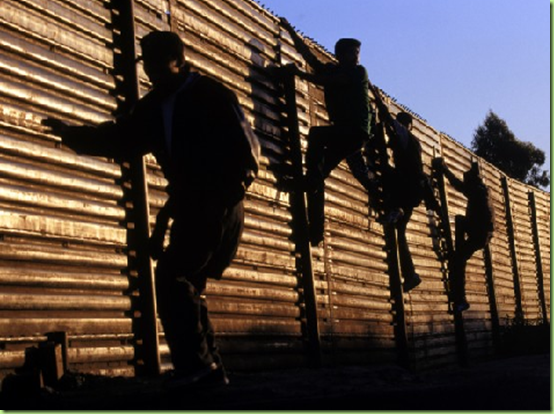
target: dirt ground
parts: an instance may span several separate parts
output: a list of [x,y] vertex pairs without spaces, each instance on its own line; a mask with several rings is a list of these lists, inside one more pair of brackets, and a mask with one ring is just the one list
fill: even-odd
[[475,364],[468,368],[453,368],[422,373],[414,373],[391,364],[383,365],[310,369],[304,368],[252,373],[230,373],[231,384],[224,388],[185,391],[169,393],[162,390],[162,379],[83,377],[57,391],[42,391],[40,395],[0,395],[0,402],[4,408],[22,410],[273,410],[361,410],[365,411],[390,410],[551,410],[551,365],[549,353],[506,358]]

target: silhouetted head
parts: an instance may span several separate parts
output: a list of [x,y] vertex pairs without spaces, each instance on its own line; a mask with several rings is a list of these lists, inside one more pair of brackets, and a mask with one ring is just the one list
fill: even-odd
[[171,78],[180,72],[185,63],[184,52],[184,44],[178,34],[167,31],[153,31],[143,37],[140,42],[142,54],[141,58],[144,63],[144,70],[155,87]]
[[464,172],[464,182],[474,182],[481,181],[480,174],[479,164],[476,162],[472,162],[470,169]]
[[352,66],[358,65],[361,43],[359,40],[350,38],[343,38],[339,39],[335,45],[335,54],[340,64]]
[[412,125],[413,121],[413,119],[412,115],[406,112],[399,112],[396,116],[397,121],[408,129],[410,129]]

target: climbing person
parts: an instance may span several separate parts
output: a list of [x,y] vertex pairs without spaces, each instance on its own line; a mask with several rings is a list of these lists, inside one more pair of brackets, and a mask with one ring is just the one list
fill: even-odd
[[450,290],[450,298],[453,303],[453,312],[462,312],[470,308],[466,296],[466,280],[465,271],[467,262],[475,252],[486,247],[490,240],[494,231],[494,211],[490,202],[488,189],[479,175],[479,163],[473,162],[469,170],[465,171],[461,180],[454,175],[442,158],[436,158],[433,163],[437,172],[443,173],[455,189],[463,194],[467,200],[465,215],[456,215],[455,247],[452,253],[449,268]]
[[406,235],[406,230],[414,209],[424,200],[427,210],[439,211],[439,206],[434,196],[429,177],[425,173],[423,167],[421,146],[418,140],[411,132],[413,122],[413,118],[408,112],[399,112],[394,119],[383,101],[378,90],[374,86],[369,85],[375,98],[379,119],[384,124],[389,140],[387,144],[392,151],[393,166],[387,164],[382,167],[381,181],[384,213],[380,221],[384,224],[394,225],[396,229],[401,272],[404,280],[403,287],[404,292],[408,292],[416,287],[421,283],[421,279],[414,266]]
[[324,181],[340,162],[353,153],[358,152],[369,138],[371,111],[368,93],[368,75],[366,70],[359,62],[361,42],[355,39],[345,38],[338,40],[335,46],[335,55],[338,61],[325,63],[318,59],[286,19],[281,18],[282,25],[290,34],[297,49],[314,72],[308,73],[300,70],[295,66],[289,66],[293,73],[307,80],[323,86],[325,97],[325,102],[331,125],[311,127],[308,136],[308,146],[306,156],[306,189],[308,201],[308,215],[310,234],[310,242],[314,247],[324,239]]

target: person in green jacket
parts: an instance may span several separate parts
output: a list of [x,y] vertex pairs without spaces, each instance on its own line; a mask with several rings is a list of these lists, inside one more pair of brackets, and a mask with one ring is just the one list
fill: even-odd
[[325,102],[331,125],[311,127],[308,138],[308,146],[306,156],[306,189],[308,197],[308,215],[310,227],[310,240],[312,245],[316,246],[323,240],[324,206],[324,181],[340,162],[353,153],[360,151],[369,138],[371,115],[371,110],[368,93],[369,81],[367,71],[359,62],[361,42],[355,39],[346,38],[338,40],[335,46],[335,54],[338,62],[323,63],[311,50],[286,19],[282,18],[281,23],[290,34],[296,48],[313,70],[311,74],[300,70],[295,66],[291,66],[293,73],[309,81],[324,86]]

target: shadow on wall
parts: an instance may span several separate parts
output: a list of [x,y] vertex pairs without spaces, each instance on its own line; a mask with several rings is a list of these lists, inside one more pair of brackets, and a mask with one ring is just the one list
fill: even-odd
[[551,331],[549,323],[539,322],[535,324],[527,322],[520,322],[515,319],[508,319],[506,324],[500,329],[501,341],[499,350],[502,355],[509,356],[526,355],[550,353],[551,345]]
[[274,175],[277,181],[275,185],[279,191],[287,191],[292,178],[290,154],[288,146],[282,146],[286,141],[282,139],[277,142],[283,133],[282,125],[284,125],[282,114],[283,110],[278,96],[282,96],[280,81],[278,73],[280,68],[276,66],[265,57],[266,49],[265,44],[254,38],[249,41],[251,63],[247,80],[251,86],[251,92],[250,97],[253,103],[255,116],[254,125],[256,132],[264,136],[262,148],[262,153],[269,161],[269,169]]

